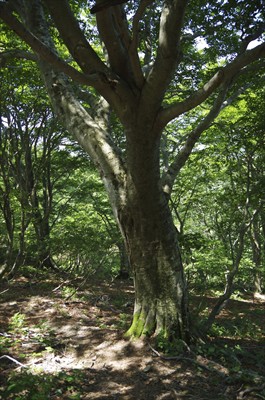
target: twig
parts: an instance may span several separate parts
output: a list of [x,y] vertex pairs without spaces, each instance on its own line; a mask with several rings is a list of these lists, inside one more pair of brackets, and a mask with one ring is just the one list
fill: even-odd
[[[181,360],[185,359],[185,357],[179,356],[164,356],[162,355],[150,345],[150,343],[148,344],[153,353],[157,355],[160,358],[167,361],[172,360]],[[193,359],[189,359],[187,360],[191,360]]]
[[4,355],[0,357],[0,360],[4,358],[6,358],[10,360],[20,366],[26,368],[28,368],[26,365],[21,363],[12,357],[7,355]]
[[64,284],[66,284],[70,282],[69,280],[65,280],[67,281],[63,281],[62,283],[52,290],[54,292],[61,288]]

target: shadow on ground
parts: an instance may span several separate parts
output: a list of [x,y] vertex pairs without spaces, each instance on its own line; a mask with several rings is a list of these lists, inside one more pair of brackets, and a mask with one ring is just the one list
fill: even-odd
[[[156,354],[148,344],[139,341],[131,342],[123,339],[122,333],[128,326],[132,312],[133,298],[133,288],[126,282],[103,283],[89,286],[75,292],[69,289],[69,283],[53,282],[30,283],[26,280],[22,279],[0,288],[0,370],[0,398],[14,400],[110,399],[139,400],[182,399],[199,400],[216,399],[214,400],[255,399],[264,395],[265,385],[261,378],[264,365],[258,365],[259,357],[254,354],[264,352],[264,341],[256,341],[252,338],[244,338],[231,337],[212,339],[207,348],[214,349],[213,356],[208,358],[199,353],[189,353],[173,359],[164,359]],[[231,307],[220,316],[220,324],[229,320],[234,322],[226,325],[230,327],[247,318],[261,330],[264,319],[260,315],[265,303],[255,303],[231,302]],[[230,350],[237,357],[232,369],[222,364],[222,349]],[[236,353],[232,350],[237,348],[248,350]]]

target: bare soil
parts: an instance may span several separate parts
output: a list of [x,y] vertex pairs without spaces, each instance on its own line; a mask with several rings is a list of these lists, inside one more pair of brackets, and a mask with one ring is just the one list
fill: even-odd
[[[218,318],[219,325],[227,327],[226,334],[210,338],[177,354],[165,354],[151,342],[125,340],[122,335],[129,325],[133,310],[134,292],[130,281],[94,282],[83,284],[79,282],[47,280],[37,281],[27,278],[20,278],[0,286],[0,399],[33,400],[89,399],[160,400],[178,399],[203,400],[265,399],[265,299],[230,300],[228,305]],[[191,305],[194,315],[202,303],[202,297],[192,296]],[[212,307],[215,298],[205,297],[203,301],[203,307]],[[242,329],[246,329],[246,335],[242,338]],[[17,388],[19,381],[22,388]],[[229,328],[232,333],[228,336]]]

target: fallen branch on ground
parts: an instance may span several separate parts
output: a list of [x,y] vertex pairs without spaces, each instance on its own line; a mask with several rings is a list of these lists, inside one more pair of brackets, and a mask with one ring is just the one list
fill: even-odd
[[4,355],[0,357],[0,360],[4,358],[6,358],[10,360],[20,366],[26,368],[28,368],[26,365],[21,363],[12,357],[7,355]]

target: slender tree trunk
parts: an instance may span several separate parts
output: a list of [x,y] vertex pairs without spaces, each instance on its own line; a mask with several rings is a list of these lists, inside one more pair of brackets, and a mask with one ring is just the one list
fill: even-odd
[[55,266],[51,256],[50,245],[50,234],[49,221],[41,220],[43,221],[39,221],[39,225],[35,226],[35,231],[37,236],[38,248],[38,264],[40,268],[44,268],[42,267],[54,269]]
[[120,268],[119,273],[117,277],[119,279],[128,279],[130,276],[131,269],[130,266],[130,262],[127,253],[124,241],[121,240],[117,245],[119,249],[120,261]]
[[6,248],[5,255],[1,255],[1,259],[4,258],[3,263],[0,267],[0,279],[8,273],[12,267],[14,247],[14,237],[15,223],[14,212],[11,199],[12,198],[11,193],[12,182],[10,180],[9,170],[8,163],[8,153],[7,149],[8,137],[5,129],[2,134],[2,122],[0,118],[0,148],[1,152],[0,163],[0,175],[2,182],[2,187],[0,187],[0,212],[2,217],[5,224],[6,234]]
[[259,294],[262,292],[261,283],[261,262],[262,258],[261,255],[262,255],[259,231],[259,226],[258,219],[255,219],[253,222],[251,231],[250,235],[252,250],[252,256],[254,265],[253,274],[253,284],[254,296],[256,295],[254,294]]
[[10,193],[9,189],[5,193],[4,191],[0,193],[3,199],[3,204],[0,204],[0,209],[2,212],[7,234],[7,242],[6,246],[7,246],[5,254],[4,259],[3,265],[0,266],[0,279],[9,272],[12,267],[13,256],[14,246],[14,214],[11,206],[10,197]]
[[259,270],[255,270],[254,273],[254,297],[262,293],[262,285],[261,274]]

